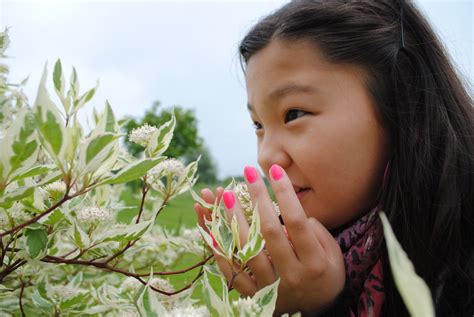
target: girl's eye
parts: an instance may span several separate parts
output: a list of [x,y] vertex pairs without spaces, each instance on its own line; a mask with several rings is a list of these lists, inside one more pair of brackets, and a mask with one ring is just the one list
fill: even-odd
[[255,130],[258,130],[262,128],[262,126],[259,122],[253,121],[253,124],[252,125]]
[[287,112],[285,116],[285,123],[287,123],[300,117],[304,116],[307,112],[306,112],[302,110],[294,109],[292,109]]

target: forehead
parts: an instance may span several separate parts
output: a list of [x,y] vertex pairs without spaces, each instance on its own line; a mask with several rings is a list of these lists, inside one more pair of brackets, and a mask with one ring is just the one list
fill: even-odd
[[248,62],[246,72],[246,84],[249,104],[265,102],[274,97],[279,95],[278,91],[283,92],[288,91],[313,92],[317,91],[321,93],[328,89],[334,89],[345,81],[350,80],[355,80],[361,82],[364,77],[360,68],[354,65],[329,63],[325,60],[316,45],[303,40],[296,41],[292,40],[274,40],[251,57]]

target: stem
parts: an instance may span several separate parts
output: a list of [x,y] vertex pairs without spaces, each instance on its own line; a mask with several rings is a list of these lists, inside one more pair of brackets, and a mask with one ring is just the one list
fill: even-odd
[[24,292],[24,287],[25,289],[26,284],[22,281],[20,293],[19,298],[19,303],[21,314],[23,317],[26,316],[24,311],[23,306],[22,300]]

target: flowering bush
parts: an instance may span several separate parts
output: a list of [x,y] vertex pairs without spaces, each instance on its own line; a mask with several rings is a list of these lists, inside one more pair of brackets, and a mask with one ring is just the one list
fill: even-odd
[[[240,245],[238,224],[235,218],[228,222],[219,203],[207,204],[192,189],[197,179],[196,173],[198,161],[185,165],[179,161],[161,156],[171,143],[176,122],[174,116],[160,127],[145,125],[134,130],[127,137],[144,148],[141,158],[132,157],[120,143],[121,127],[107,101],[102,112],[94,111],[92,128],[85,130],[76,115],[94,96],[97,87],[81,92],[76,69],[72,71],[68,85],[65,80],[60,60],[54,64],[53,84],[61,110],[50,96],[47,89],[47,71],[45,67],[34,104],[30,106],[21,89],[25,82],[15,86],[7,82],[8,67],[0,63],[0,315],[11,315],[172,316],[271,316],[275,306],[279,281],[260,290],[252,297],[231,301],[229,295],[233,281],[227,283],[213,262],[212,250],[244,270],[248,261],[258,254],[264,247],[257,207],[252,205],[244,184],[231,184],[244,208],[250,227],[246,245]],[[211,220],[206,222],[206,228],[180,228],[178,232],[169,232],[155,222],[170,200],[189,190],[196,200],[213,211]],[[139,206],[125,206],[119,198],[125,183],[141,179],[140,200]],[[172,286],[165,276],[187,273],[196,268],[200,269],[192,282],[178,289]],[[170,270],[182,254],[191,254],[201,260],[190,267],[175,271]],[[392,238],[389,246],[401,260],[395,263],[404,266],[400,271],[412,269]],[[132,210],[136,212],[130,223],[121,223],[116,215],[123,210]],[[198,303],[191,297],[199,280],[202,284],[204,305]],[[7,32],[0,34],[0,59],[8,45]],[[423,302],[426,290],[420,293]]]
[[[185,166],[181,161],[161,156],[171,142],[176,122],[174,116],[160,127],[145,125],[132,131],[127,138],[143,147],[143,155],[139,158],[132,157],[120,143],[121,127],[107,101],[102,112],[94,111],[93,127],[86,131],[77,118],[77,114],[93,97],[98,87],[81,92],[76,69],[72,71],[68,85],[65,79],[60,60],[54,65],[52,81],[61,109],[49,94],[47,88],[47,68],[45,68],[34,104],[30,106],[19,85],[7,83],[7,66],[0,67],[0,120],[0,267],[0,315],[78,315],[225,316],[237,315],[244,316],[258,312],[273,312],[277,283],[261,291],[253,298],[244,299],[231,303],[228,292],[232,285],[227,285],[212,263],[212,256],[202,239],[198,229],[181,228],[178,233],[168,232],[156,223],[157,218],[171,199],[191,189],[196,181],[197,160]],[[140,202],[139,206],[126,206],[119,199],[125,183],[141,179]],[[165,276],[184,273],[201,267],[193,282],[179,289],[174,289]],[[170,270],[182,254],[191,254],[202,259],[189,268],[177,271]],[[198,306],[191,297],[198,280],[202,280],[206,294],[207,306]],[[119,211],[135,209],[135,215],[130,223],[120,223],[117,217]],[[9,42],[7,33],[0,33],[1,58]],[[221,210],[220,206],[215,206],[214,214]],[[264,243],[259,235],[259,246]],[[155,271],[164,267],[167,271]],[[209,279],[218,279],[212,284]]]

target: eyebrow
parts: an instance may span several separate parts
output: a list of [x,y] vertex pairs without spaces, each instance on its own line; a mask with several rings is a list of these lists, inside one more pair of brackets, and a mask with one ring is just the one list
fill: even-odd
[[[276,89],[269,94],[268,98],[273,100],[278,99],[280,99],[287,95],[297,93],[312,93],[316,92],[317,89],[312,86],[293,83],[290,83],[290,84],[280,87]],[[254,111],[253,107],[249,102],[247,105],[247,109],[252,112]]]

